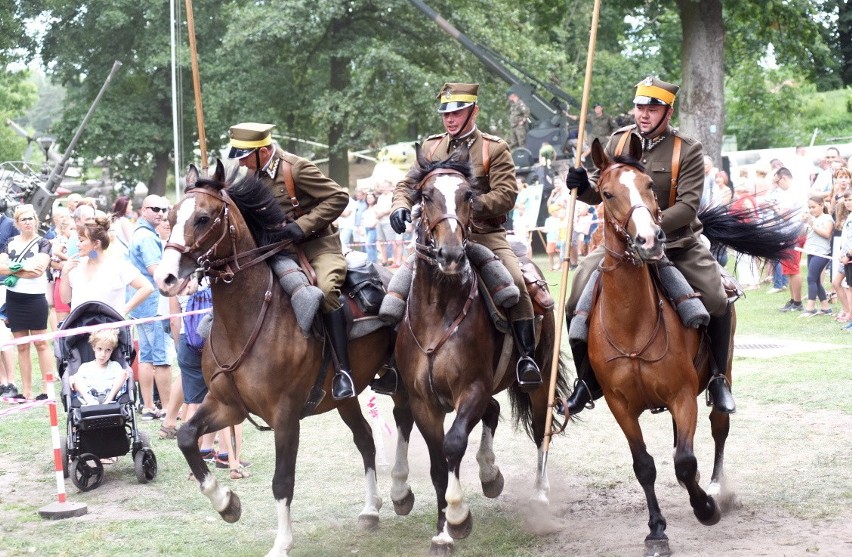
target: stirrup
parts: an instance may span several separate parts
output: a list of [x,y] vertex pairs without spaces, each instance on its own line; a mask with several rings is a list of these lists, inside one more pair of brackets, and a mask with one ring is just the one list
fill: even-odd
[[396,394],[399,387],[399,375],[398,371],[395,367],[388,365],[390,366],[385,366],[385,373],[379,377],[373,379],[369,384],[372,390],[376,393],[391,396]]
[[341,369],[335,372],[332,382],[332,397],[336,400],[342,400],[354,397],[356,396],[354,382],[349,371]]
[[[593,410],[596,406],[595,399],[593,394],[586,381],[582,379],[577,378],[574,383],[572,393],[570,397],[565,402],[566,407],[572,405],[571,400],[578,392],[578,388],[582,383],[582,387],[588,395],[589,400],[585,403],[580,411],[584,409]],[[559,415],[564,415],[564,407]],[[578,410],[575,414],[580,412]]]
[[[516,380],[521,391],[524,392],[529,392],[535,389],[543,383],[542,376],[537,364],[533,358],[529,356],[523,356],[516,362]],[[537,372],[538,377],[536,381],[521,381],[520,371],[521,365],[526,361],[531,362]]]

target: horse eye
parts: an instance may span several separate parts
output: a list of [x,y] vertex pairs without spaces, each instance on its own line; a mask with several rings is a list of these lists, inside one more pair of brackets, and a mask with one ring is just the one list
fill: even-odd
[[202,226],[207,224],[210,220],[211,219],[207,216],[201,216],[196,219],[196,226]]
[[612,199],[613,197],[613,196],[610,192],[604,191],[603,193],[602,191],[602,196],[606,199]]

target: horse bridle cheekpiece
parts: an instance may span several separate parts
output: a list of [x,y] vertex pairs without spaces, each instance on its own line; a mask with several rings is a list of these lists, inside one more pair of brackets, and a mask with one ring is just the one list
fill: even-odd
[[[624,254],[610,253],[620,260],[625,260],[635,266],[640,266],[644,264],[643,260],[639,256],[636,250],[635,244],[627,229],[633,214],[636,209],[647,209],[651,214],[652,218],[658,226],[662,220],[662,212],[658,206],[655,213],[646,204],[636,204],[631,206],[624,218],[620,223],[614,219],[607,220],[614,232],[624,240],[626,246]],[[615,163],[607,166],[601,173],[598,183],[601,183],[608,174],[622,168],[635,168],[630,165],[622,163]],[[601,196],[606,206],[608,200],[605,196]],[[610,210],[607,214],[613,214]]]
[[[462,244],[464,248],[467,244],[468,240],[468,228],[459,220],[457,216],[447,213],[442,213],[435,221],[430,221],[425,207],[421,212],[420,218],[423,225],[425,243],[416,242],[416,252],[417,256],[431,262],[435,263],[435,245],[433,233],[434,229],[441,223],[451,219],[456,221],[459,225],[463,235]],[[436,175],[454,175],[464,179],[464,175],[459,171],[447,168],[439,168],[427,173],[414,189],[421,191],[429,179]]]

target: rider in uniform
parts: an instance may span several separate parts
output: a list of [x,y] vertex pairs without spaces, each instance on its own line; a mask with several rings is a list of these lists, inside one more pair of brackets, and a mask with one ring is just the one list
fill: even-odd
[[[479,84],[445,83],[437,95],[439,102],[438,112],[442,115],[445,133],[430,136],[423,143],[420,153],[430,161],[444,160],[460,148],[466,148],[469,152],[474,179],[473,187],[477,194],[472,201],[472,215],[470,241],[480,243],[493,251],[506,267],[520,292],[520,301],[509,310],[509,317],[520,356],[516,369],[518,384],[523,390],[534,390],[542,381],[540,371],[533,357],[535,346],[535,332],[533,307],[526,288],[518,259],[506,239],[506,231],[503,227],[507,213],[513,209],[518,192],[513,162],[506,142],[495,136],[481,132],[475,124],[479,109],[477,102]],[[390,223],[397,233],[403,233],[407,222],[411,222],[411,207],[419,201],[412,170],[395,188]]]
[[[707,387],[714,407],[723,413],[734,413],[735,405],[725,374],[730,353],[731,309],[722,283],[718,265],[708,248],[698,239],[703,227],[696,216],[704,184],[702,144],[670,126],[674,102],[680,87],[652,77],[648,77],[636,86],[634,124],[619,129],[614,132],[605,148],[608,157],[618,156],[630,133],[638,135],[643,145],[641,162],[653,181],[653,187],[662,215],[662,228],[666,235],[666,255],[697,293],[711,317],[707,329],[711,343],[713,375]],[[577,414],[591,401],[601,396],[601,392],[588,361],[586,342],[572,341],[572,351],[579,379],[567,405],[569,414]],[[566,315],[570,319],[591,274],[603,259],[604,249],[600,247],[587,257],[578,267],[566,307]],[[598,169],[589,174],[581,167],[570,169],[566,182],[569,189],[578,189],[578,199],[591,204],[601,203],[601,197],[597,191]],[[674,203],[670,203],[673,168],[678,168]],[[674,155],[679,150],[676,166]]]
[[263,178],[286,214],[286,222],[283,226],[283,236],[299,245],[316,273],[317,286],[324,294],[322,305],[323,321],[339,365],[332,382],[332,397],[339,400],[356,396],[355,389],[351,374],[344,310],[339,299],[347,268],[338,233],[333,223],[347,207],[349,200],[348,191],[323,174],[312,162],[278,148],[272,141],[271,132],[274,125],[254,123],[243,123],[230,127],[229,134],[231,148],[228,156]]

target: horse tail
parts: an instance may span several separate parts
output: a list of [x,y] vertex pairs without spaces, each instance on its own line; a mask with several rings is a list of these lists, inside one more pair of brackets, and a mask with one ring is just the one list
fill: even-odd
[[[512,418],[515,428],[522,427],[529,437],[534,440],[532,406],[532,401],[530,395],[521,391],[518,387],[517,383],[513,383],[508,390],[512,411]],[[566,357],[564,353],[560,351],[559,359],[557,365],[556,398],[558,399],[567,396],[569,386],[566,378],[568,369],[566,362]],[[550,385],[543,385],[538,388],[545,388]]]
[[704,229],[703,233],[709,240],[713,246],[728,246],[740,253],[772,260],[779,260],[785,258],[785,252],[795,247],[802,232],[797,210],[776,211],[768,206],[759,207],[757,211],[750,209],[735,209],[728,205],[718,205],[699,210],[698,217]]

